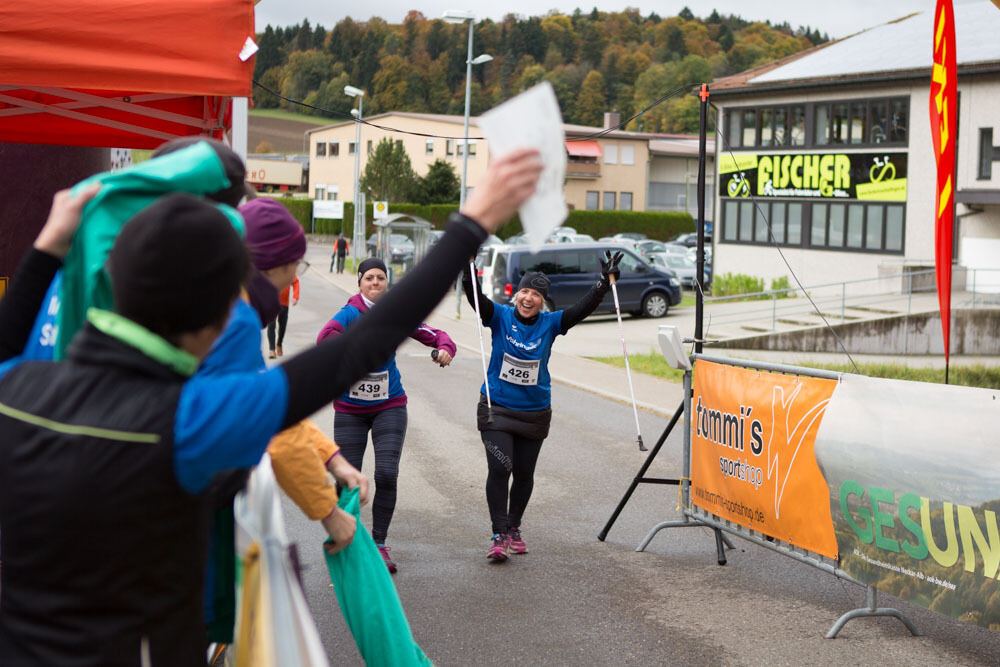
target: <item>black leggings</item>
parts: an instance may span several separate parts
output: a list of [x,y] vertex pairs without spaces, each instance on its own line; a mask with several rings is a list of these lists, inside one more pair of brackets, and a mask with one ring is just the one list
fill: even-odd
[[376,543],[385,543],[396,503],[399,463],[407,426],[407,406],[398,406],[367,414],[335,412],[334,438],[346,460],[357,469],[361,469],[370,431],[375,455],[375,470],[374,475],[375,491],[372,507],[373,520],[372,537]]
[[[277,325],[277,345],[282,346],[288,320],[289,306],[281,306],[276,319]],[[275,348],[275,320],[267,325],[267,336],[269,344],[269,349],[273,351]]]
[[[519,527],[533,489],[533,474],[543,440],[525,438],[502,431],[487,430],[481,433],[486,452],[488,471],[486,486],[486,492],[493,533],[506,533],[510,528]],[[513,481],[507,489],[512,475]]]

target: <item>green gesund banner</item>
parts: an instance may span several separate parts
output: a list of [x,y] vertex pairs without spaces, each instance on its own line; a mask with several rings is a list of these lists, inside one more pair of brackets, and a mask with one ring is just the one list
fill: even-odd
[[831,511],[842,569],[855,578],[878,589],[962,621],[1000,631],[1000,527],[997,516],[1000,506],[1000,474],[998,438],[1000,431],[1000,407],[996,391],[845,375],[835,390],[816,436],[815,455],[830,488]]
[[724,154],[719,156],[719,194],[723,197],[746,197],[750,196],[768,198],[804,197],[878,201],[905,201],[907,190],[907,154],[903,152],[864,153]]

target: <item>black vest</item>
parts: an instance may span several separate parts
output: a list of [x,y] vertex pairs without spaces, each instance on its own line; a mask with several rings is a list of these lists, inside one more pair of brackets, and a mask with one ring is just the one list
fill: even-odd
[[147,651],[153,665],[205,665],[202,593],[208,525],[205,500],[184,491],[176,480],[173,462],[174,418],[184,378],[135,349],[88,326],[72,342],[65,362],[23,362],[0,379],[0,657],[0,664],[91,665],[138,665]]

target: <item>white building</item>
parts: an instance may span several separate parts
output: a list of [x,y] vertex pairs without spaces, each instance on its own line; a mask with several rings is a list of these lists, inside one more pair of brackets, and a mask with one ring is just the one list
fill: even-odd
[[[927,10],[713,83],[710,97],[719,109],[716,192],[715,270],[772,278],[790,273],[769,239],[767,220],[773,238],[804,285],[878,277],[910,267],[933,268],[936,171],[929,121],[929,98],[932,57],[932,2]],[[1000,130],[1000,65],[1000,10],[988,1],[955,5],[958,77],[958,119],[955,260],[961,268],[1000,269],[1000,163]],[[961,289],[961,271],[955,271],[956,289]],[[1000,271],[991,280],[1000,281]]]

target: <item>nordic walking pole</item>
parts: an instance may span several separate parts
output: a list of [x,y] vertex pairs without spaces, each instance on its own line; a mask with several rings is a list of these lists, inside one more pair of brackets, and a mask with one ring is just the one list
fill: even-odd
[[612,273],[609,278],[613,296],[625,364],[626,371],[636,427],[636,440],[640,451],[648,451],[648,449],[644,444],[641,435],[636,402],[627,351],[620,309],[620,305],[616,285],[616,281],[615,277]]
[[489,386],[482,328],[482,322],[479,301],[479,295],[480,289],[477,274],[475,267],[474,260],[470,260],[469,267],[473,288],[473,297],[476,315],[476,326],[479,337],[479,342],[486,395],[488,410],[487,423],[493,423],[492,410],[490,390]]

